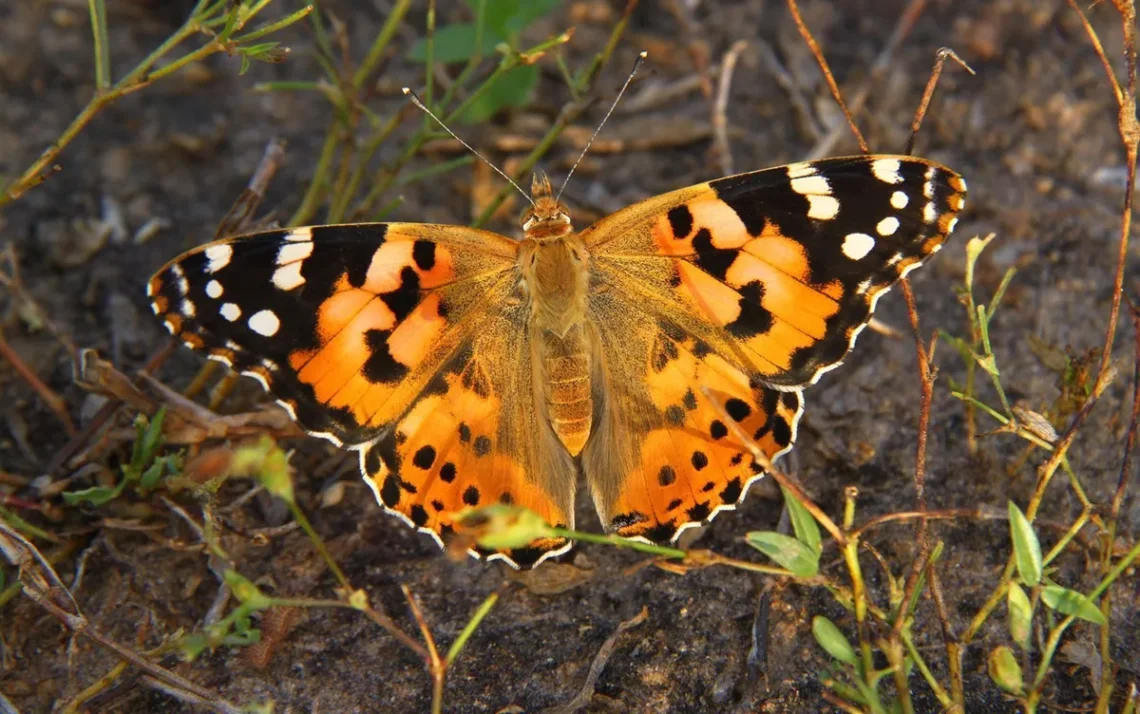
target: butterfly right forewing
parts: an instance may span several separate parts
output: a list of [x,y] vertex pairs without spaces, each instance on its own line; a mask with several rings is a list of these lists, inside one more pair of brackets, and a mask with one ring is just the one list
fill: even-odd
[[273,231],[218,241],[183,254],[158,271],[148,284],[153,310],[182,342],[259,380],[289,410],[306,430],[347,445],[367,443],[406,409],[478,323],[478,317],[509,291],[517,244],[495,233],[447,226],[396,223],[322,226]]

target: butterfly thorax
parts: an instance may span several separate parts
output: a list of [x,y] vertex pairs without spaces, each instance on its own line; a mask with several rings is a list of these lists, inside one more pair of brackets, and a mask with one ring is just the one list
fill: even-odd
[[522,221],[525,234],[519,253],[520,268],[530,310],[532,357],[540,378],[536,380],[551,428],[570,453],[576,455],[582,450],[590,433],[593,409],[590,380],[590,336],[585,324],[588,282],[588,253],[582,241],[572,230],[568,210],[551,195],[550,185],[545,176],[536,176],[532,190],[535,205],[523,214]]

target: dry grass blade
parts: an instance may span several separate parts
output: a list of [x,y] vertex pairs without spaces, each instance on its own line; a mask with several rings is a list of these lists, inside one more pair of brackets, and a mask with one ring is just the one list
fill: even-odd
[[733,173],[733,164],[728,135],[728,124],[726,115],[732,78],[739,56],[747,46],[747,41],[740,40],[734,43],[725,54],[722,61],[715,99],[713,103],[712,124],[714,132],[713,155],[719,165],[722,174],[728,175]]

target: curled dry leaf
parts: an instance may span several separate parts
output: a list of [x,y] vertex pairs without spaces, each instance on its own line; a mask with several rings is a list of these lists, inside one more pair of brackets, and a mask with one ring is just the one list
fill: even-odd
[[1058,438],[1056,431],[1048,419],[1039,413],[1019,406],[1011,408],[1021,425],[1036,436],[1051,444],[1055,443]]

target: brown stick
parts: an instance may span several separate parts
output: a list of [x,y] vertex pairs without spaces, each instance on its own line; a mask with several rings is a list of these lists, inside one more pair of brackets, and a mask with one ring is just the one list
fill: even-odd
[[834,98],[839,105],[848,123],[849,128],[858,142],[861,152],[865,154],[869,153],[869,148],[861,132],[853,119],[852,114],[843,98],[839,88],[819,45],[805,23],[799,10],[797,0],[787,0],[788,6],[798,30],[815,58],[823,73],[826,81]]
[[931,101],[938,81],[941,75],[946,58],[951,58],[972,75],[976,74],[974,70],[955,53],[951,49],[943,47],[938,50],[934,67],[925,87],[919,106],[912,121],[911,132],[903,154],[909,155],[913,153],[918,133]]
[[16,372],[36,393],[46,404],[58,419],[69,436],[74,436],[75,428],[68,411],[66,401],[39,378],[35,371],[30,368],[6,340],[2,327],[0,327],[0,356],[7,360]]

